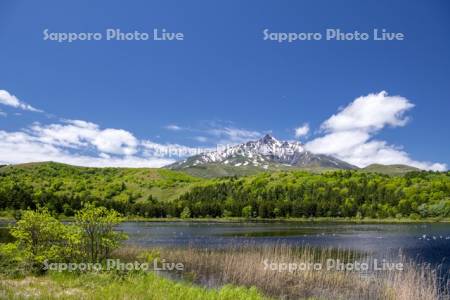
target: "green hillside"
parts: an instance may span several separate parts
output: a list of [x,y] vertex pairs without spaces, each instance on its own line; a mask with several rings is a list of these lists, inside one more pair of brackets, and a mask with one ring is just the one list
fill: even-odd
[[372,164],[364,168],[360,169],[363,172],[369,172],[385,174],[390,175],[403,175],[409,172],[420,171],[420,169],[406,165],[396,164],[392,165]]
[[[392,176],[380,174],[380,170],[385,171],[385,166],[356,170],[312,172],[296,170],[268,171],[247,176],[206,179],[191,176],[186,173],[164,169],[138,168],[98,168],[78,167],[58,163],[48,162],[0,167],[0,210],[12,210],[32,208],[44,205],[57,214],[72,215],[87,202],[115,209],[124,214],[148,217],[260,217],[264,218],[285,217],[366,217],[376,218],[397,217],[450,217],[450,172],[408,172],[401,176]],[[395,169],[405,170],[405,168],[396,166]],[[254,171],[249,169],[240,169],[244,171]]]
[[410,172],[402,176],[392,176],[376,173],[370,173],[352,170],[319,173],[314,173],[302,171],[288,171],[258,174],[253,176],[238,178],[217,179],[204,182],[196,186],[176,200],[178,206],[190,211],[195,217],[208,216],[232,216],[269,218],[282,217],[366,217],[374,218],[401,217],[419,218],[424,217],[450,217],[450,173],[426,172]]
[[306,171],[314,173],[320,173],[330,171],[336,171],[340,169],[321,166],[317,164],[312,164],[306,167],[291,166],[273,163],[267,163],[267,168],[260,167],[249,165],[235,166],[218,163],[209,163],[200,165],[184,167],[175,170],[197,177],[206,178],[237,177],[254,175],[262,173],[282,171]]
[[275,164],[267,163],[267,168],[260,167],[249,165],[235,166],[218,163],[209,163],[195,166],[191,166],[178,169],[178,171],[183,172],[196,177],[207,178],[229,177],[238,176],[238,177],[245,176],[254,175],[265,172],[270,172],[286,170],[295,170],[299,168],[294,167],[286,166],[279,164]]
[[[341,169],[326,167],[318,165],[312,164],[306,167],[298,167],[279,164],[268,164],[268,168],[257,167],[249,165],[245,166],[235,166],[218,163],[209,163],[200,165],[184,167],[175,170],[197,177],[206,178],[213,178],[256,175],[260,173],[282,171],[306,171],[314,173],[321,173],[331,171],[337,171]],[[417,172],[422,170],[417,168],[405,165],[393,165],[371,164],[369,166],[355,170],[368,173],[377,173],[395,176],[402,176],[409,172]]]
[[32,207],[37,203],[46,205],[50,202],[54,202],[55,208],[59,211],[63,210],[64,204],[70,203],[71,207],[75,208],[85,201],[109,202],[113,207],[121,204],[145,202],[152,200],[171,201],[187,191],[191,185],[202,180],[180,172],[163,169],[141,168],[99,168],[79,167],[53,162],[42,162],[0,167],[0,203],[3,208],[23,208]]

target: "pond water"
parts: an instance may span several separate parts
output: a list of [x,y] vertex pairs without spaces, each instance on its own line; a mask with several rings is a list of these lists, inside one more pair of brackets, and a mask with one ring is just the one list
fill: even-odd
[[206,247],[224,247],[248,243],[261,244],[285,243],[293,245],[310,245],[316,247],[327,247],[356,250],[369,253],[375,257],[395,257],[401,253],[409,259],[422,263],[430,263],[435,267],[439,267],[439,272],[447,278],[450,273],[450,224],[441,223],[435,224],[362,224],[332,223],[243,223],[189,222],[129,222],[121,225],[120,229],[129,235],[128,243],[143,246],[183,246]]
[[[129,237],[127,243],[143,246],[160,246],[179,247],[188,246],[213,248],[232,246],[249,243],[258,244],[266,244],[283,243],[300,246],[309,245],[316,247],[328,247],[355,250],[369,253],[375,257],[387,257],[391,258],[399,255],[400,251],[404,256],[417,262],[432,264],[444,277],[448,278],[450,273],[450,224],[441,223],[433,224],[357,224],[335,223],[235,223],[199,222],[127,222],[120,225],[119,229],[127,233]],[[0,222],[0,242],[4,242],[8,239],[6,227],[8,223]]]

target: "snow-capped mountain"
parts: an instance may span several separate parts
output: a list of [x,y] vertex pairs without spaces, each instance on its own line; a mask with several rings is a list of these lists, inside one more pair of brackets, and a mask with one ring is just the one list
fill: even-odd
[[341,169],[354,169],[356,167],[338,159],[330,156],[318,154],[314,154],[304,149],[303,144],[296,142],[280,141],[268,134],[258,140],[252,141],[218,150],[204,153],[190,157],[184,160],[168,166],[168,168],[180,170],[190,168],[198,168],[210,165],[221,166],[229,168],[232,167],[238,167],[268,169],[294,168],[318,168]]

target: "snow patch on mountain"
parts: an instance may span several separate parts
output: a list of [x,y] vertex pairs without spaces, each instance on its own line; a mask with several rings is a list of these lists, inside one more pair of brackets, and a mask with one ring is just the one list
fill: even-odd
[[219,164],[228,165],[236,167],[247,167],[252,166],[267,169],[272,165],[300,167],[318,166],[322,167],[348,169],[355,167],[331,156],[316,154],[307,151],[301,143],[296,141],[280,141],[268,134],[258,140],[250,141],[239,145],[231,146],[215,151],[207,152],[191,157],[186,160],[167,166],[172,169],[179,169],[208,164]]

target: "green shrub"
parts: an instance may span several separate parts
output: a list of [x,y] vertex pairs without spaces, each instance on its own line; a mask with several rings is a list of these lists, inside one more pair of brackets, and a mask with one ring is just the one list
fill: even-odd
[[251,218],[252,214],[252,206],[250,205],[246,206],[242,209],[242,217],[249,218]]
[[186,206],[183,210],[180,215],[181,218],[184,219],[191,218],[191,212],[189,208],[189,207]]
[[27,270],[27,265],[23,258],[22,252],[19,249],[17,243],[10,243],[6,244],[0,244],[0,273],[8,276],[17,277],[26,274]]
[[67,236],[67,230],[66,226],[52,216],[46,208],[35,211],[24,211],[22,217],[10,231],[12,236],[17,240],[17,247],[24,259],[34,271],[42,271],[44,261],[48,260],[51,261],[62,260],[62,249],[68,245],[65,240]]
[[98,262],[109,257],[111,251],[119,247],[121,242],[126,239],[126,235],[122,233],[114,231],[114,226],[115,226],[124,220],[115,210],[109,210],[104,207],[95,207],[91,204],[87,204],[83,209],[76,213],[75,218],[75,222],[81,231],[81,243],[82,251],[91,262]]
[[53,262],[70,262],[91,261],[98,262],[109,257],[112,250],[118,247],[121,241],[127,237],[123,234],[114,230],[114,226],[123,220],[117,212],[101,207],[96,207],[88,205],[77,213],[75,225],[66,225],[52,216],[47,208],[42,208],[35,211],[23,211],[22,218],[9,230],[16,241],[12,243],[0,245],[0,265],[3,274],[11,274],[32,272],[39,274],[46,272],[45,264]]

